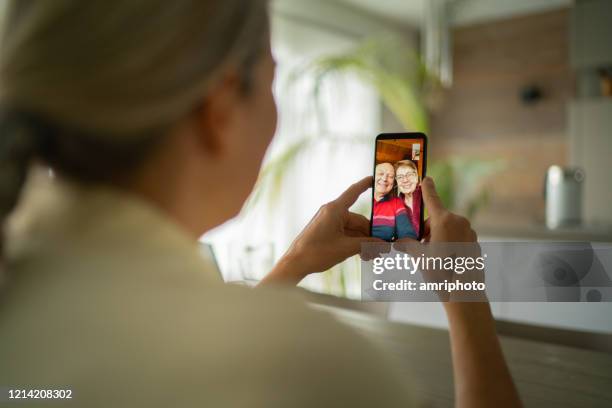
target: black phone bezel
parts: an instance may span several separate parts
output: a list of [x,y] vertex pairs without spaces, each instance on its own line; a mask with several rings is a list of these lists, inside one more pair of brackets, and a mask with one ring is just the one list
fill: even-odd
[[[421,180],[426,177],[427,165],[428,138],[423,132],[403,132],[401,133],[381,133],[375,138],[374,155],[372,174],[373,178],[372,183],[370,221],[370,236],[372,236],[372,229],[373,213],[375,173],[377,148],[379,140],[408,139],[423,139],[423,150],[422,154],[423,158],[423,169],[421,177]],[[416,240],[420,241],[423,237],[425,218],[424,220],[425,211],[423,199],[421,197],[421,207],[420,220],[419,235]]]

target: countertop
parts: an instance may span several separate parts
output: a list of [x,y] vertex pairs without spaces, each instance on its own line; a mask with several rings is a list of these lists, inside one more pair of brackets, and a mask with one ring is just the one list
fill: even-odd
[[497,224],[475,224],[473,228],[483,240],[534,240],[557,241],[576,241],[599,242],[612,242],[612,226],[594,225],[570,227],[564,227],[556,229],[548,229],[544,224],[530,223],[507,223],[501,222]]
[[[612,354],[529,340],[500,336],[500,341],[514,379],[525,407],[612,407]],[[416,390],[431,407],[452,407],[454,403],[452,369],[448,332],[444,330],[391,322],[369,314],[339,308],[323,307],[340,321],[350,326],[384,350],[388,351],[394,360],[399,362],[405,373],[416,386]]]

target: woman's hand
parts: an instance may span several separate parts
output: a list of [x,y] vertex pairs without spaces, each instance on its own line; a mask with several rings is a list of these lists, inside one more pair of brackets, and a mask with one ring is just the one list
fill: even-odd
[[[421,188],[425,207],[428,209],[429,217],[425,224],[423,240],[423,244],[413,240],[405,239],[396,242],[394,246],[396,250],[417,256],[423,253],[432,258],[467,257],[474,259],[480,256],[480,247],[477,241],[477,236],[466,218],[452,213],[444,207],[437,193],[433,180],[427,176],[421,183]],[[445,269],[420,269],[426,282],[442,283],[448,281],[480,282],[484,280],[484,271],[465,271],[459,274]],[[454,307],[450,302],[460,300],[487,300],[483,293],[477,292],[469,292],[465,293],[457,291],[452,295],[444,290],[437,293],[446,307]]]
[[[454,372],[456,406],[483,407],[521,407],[521,402],[504,359],[495,331],[495,324],[485,295],[479,301],[465,302],[443,302],[448,317]],[[451,213],[443,207],[431,178],[425,178],[422,183],[423,199],[429,213],[429,218],[425,226],[424,237],[425,242],[439,243],[435,246],[444,251],[444,242],[452,243],[465,242],[465,248],[469,252],[480,253],[476,235],[466,218]],[[471,295],[471,299],[475,300],[477,296]]]
[[272,271],[260,283],[273,283],[296,284],[307,275],[311,273],[324,271],[351,256],[360,252],[361,243],[369,241],[380,242],[383,241],[369,236],[370,232],[369,220],[361,215],[350,212],[349,208],[354,204],[358,197],[372,185],[372,177],[367,177],[352,185],[335,200],[323,205],[312,219],[294,241],[290,247]]

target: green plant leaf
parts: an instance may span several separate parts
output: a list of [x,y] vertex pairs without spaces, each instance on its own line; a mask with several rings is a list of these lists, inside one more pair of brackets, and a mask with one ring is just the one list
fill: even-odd
[[[367,83],[374,87],[383,102],[403,126],[407,130],[428,132],[428,117],[424,104],[422,103],[424,90],[428,88],[428,84],[437,82],[427,71],[419,55],[398,38],[386,36],[369,40],[345,54],[323,57],[315,61],[310,66],[315,73],[316,82],[314,95],[318,98],[321,82],[330,75],[350,72],[358,75]],[[298,72],[309,72],[301,67]]]

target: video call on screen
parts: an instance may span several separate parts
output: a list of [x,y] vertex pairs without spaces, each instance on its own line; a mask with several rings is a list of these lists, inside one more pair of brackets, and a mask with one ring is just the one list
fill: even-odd
[[372,216],[372,236],[391,242],[405,238],[417,239],[420,235],[420,225],[422,206],[422,196],[420,184],[423,172],[423,153],[424,139],[392,139],[390,140],[378,140],[376,146]]

